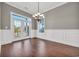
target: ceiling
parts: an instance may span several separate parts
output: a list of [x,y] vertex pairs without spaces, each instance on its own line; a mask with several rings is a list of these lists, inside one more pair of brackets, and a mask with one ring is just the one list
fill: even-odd
[[[22,10],[28,13],[33,14],[37,13],[38,9],[38,2],[5,2],[8,4]],[[40,11],[39,9],[40,13],[43,13],[55,8],[64,4],[68,2],[41,2],[39,3],[39,7]]]

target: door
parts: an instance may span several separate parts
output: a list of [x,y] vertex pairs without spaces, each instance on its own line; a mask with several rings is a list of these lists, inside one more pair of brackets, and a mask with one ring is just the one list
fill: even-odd
[[31,25],[32,21],[31,23],[31,18],[23,16],[24,15],[20,15],[15,13],[11,13],[11,18],[12,20],[11,24],[12,22],[12,27],[14,38],[18,38],[23,39],[32,37],[31,36],[31,32],[32,28]]

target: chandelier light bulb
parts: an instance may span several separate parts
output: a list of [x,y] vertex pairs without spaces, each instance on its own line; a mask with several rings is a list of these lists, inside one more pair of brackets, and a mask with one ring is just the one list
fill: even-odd
[[38,13],[37,13],[33,15],[34,19],[39,20],[43,18],[45,18],[43,13],[42,15],[39,11],[39,1],[38,3]]
[[35,17],[35,15],[31,16],[34,17]]
[[42,13],[37,13],[39,15]]

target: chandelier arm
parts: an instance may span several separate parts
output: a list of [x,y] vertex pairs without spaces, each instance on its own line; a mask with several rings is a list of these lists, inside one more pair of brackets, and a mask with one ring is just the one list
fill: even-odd
[[36,14],[33,15],[34,18],[38,21],[40,21],[41,16],[43,19],[44,17],[44,15],[40,13],[40,9],[39,2],[37,4],[38,7],[36,8],[38,9]]

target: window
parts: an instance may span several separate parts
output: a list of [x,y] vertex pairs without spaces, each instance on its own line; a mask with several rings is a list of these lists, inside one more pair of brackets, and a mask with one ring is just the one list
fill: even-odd
[[24,35],[27,36],[29,36],[29,26],[30,28],[31,19],[27,17],[20,16],[15,14],[12,14],[12,18],[13,22],[14,30],[15,37],[20,37]]
[[43,17],[39,22],[38,26],[39,24],[39,32],[43,33],[45,30],[45,19]]

